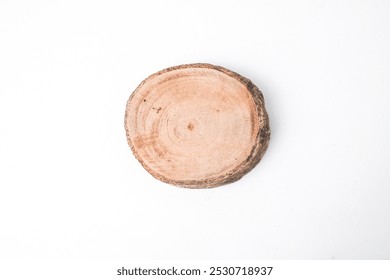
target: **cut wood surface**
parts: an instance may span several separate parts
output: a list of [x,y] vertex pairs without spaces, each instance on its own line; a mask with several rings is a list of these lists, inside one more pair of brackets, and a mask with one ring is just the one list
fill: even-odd
[[162,181],[173,185],[192,188],[205,188],[214,187],[233,182],[239,179],[248,172],[259,162],[267,147],[270,137],[270,132],[268,116],[264,106],[264,99],[258,88],[249,80],[236,73],[221,67],[208,64],[190,64],[169,68],[152,75],[142,82],[129,98],[126,109],[125,126],[128,143],[135,156],[147,171],[156,178]]

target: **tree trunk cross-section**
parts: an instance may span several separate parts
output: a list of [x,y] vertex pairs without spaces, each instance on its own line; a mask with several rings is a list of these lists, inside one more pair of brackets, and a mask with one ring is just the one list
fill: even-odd
[[139,85],[130,97],[127,103],[125,118],[125,126],[128,143],[135,156],[147,171],[156,178],[162,181],[173,185],[191,188],[207,188],[219,186],[236,181],[248,172],[260,161],[268,146],[270,135],[269,119],[265,108],[263,95],[257,87],[249,80],[236,73],[222,67],[206,64],[190,64],[168,68],[150,76]]

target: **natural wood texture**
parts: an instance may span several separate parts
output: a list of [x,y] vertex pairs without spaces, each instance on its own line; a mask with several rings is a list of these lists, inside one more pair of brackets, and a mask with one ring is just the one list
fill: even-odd
[[231,71],[221,67],[208,64],[191,64],[169,68],[152,75],[142,82],[129,98],[126,109],[125,124],[128,143],[136,157],[147,171],[160,181],[179,186],[193,188],[205,188],[218,186],[238,180],[255,166],[260,160],[267,148],[270,136],[270,132],[268,116],[264,106],[264,99],[258,88],[249,80]]

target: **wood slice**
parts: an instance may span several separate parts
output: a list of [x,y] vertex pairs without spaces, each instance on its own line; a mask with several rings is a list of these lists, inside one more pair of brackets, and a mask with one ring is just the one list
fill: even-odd
[[152,75],[142,82],[129,98],[126,109],[125,126],[128,143],[135,156],[147,171],[156,178],[162,181],[173,185],[191,188],[205,188],[214,187],[233,182],[239,179],[248,172],[259,162],[267,147],[270,137],[269,119],[265,108],[262,94],[256,86],[249,80],[225,68],[208,64],[190,64],[169,68]]

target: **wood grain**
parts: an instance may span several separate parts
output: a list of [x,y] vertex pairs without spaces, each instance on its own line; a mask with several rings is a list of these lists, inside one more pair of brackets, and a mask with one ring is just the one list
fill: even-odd
[[143,81],[132,94],[127,103],[125,118],[125,126],[128,143],[135,156],[147,171],[156,178],[162,181],[173,185],[191,188],[210,188],[233,182],[239,179],[248,172],[260,161],[268,146],[270,135],[269,119],[264,104],[263,96],[259,89],[249,80],[236,73],[222,67],[208,64],[189,64],[169,68],[152,75]]

